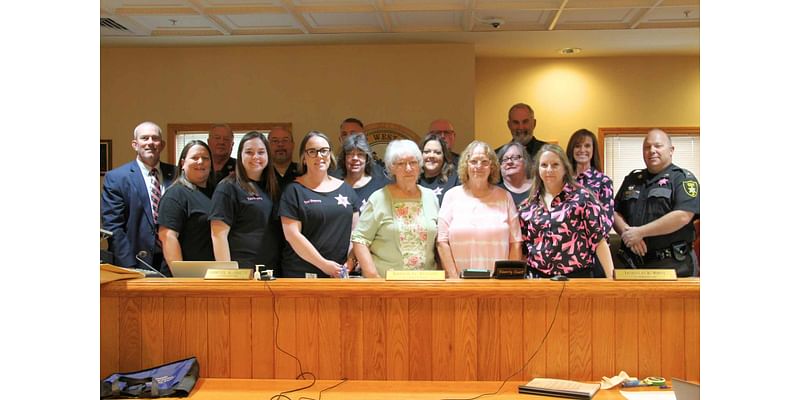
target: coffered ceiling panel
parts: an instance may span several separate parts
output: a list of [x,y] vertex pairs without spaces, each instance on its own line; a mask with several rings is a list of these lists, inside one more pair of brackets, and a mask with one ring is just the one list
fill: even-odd
[[[206,46],[296,44],[396,43],[473,43],[479,55],[503,55],[502,47],[516,49],[507,56],[555,57],[552,48],[556,42],[570,42],[571,46],[585,48],[580,56],[602,56],[632,54],[699,54],[700,0],[341,0],[100,0],[101,46]],[[617,44],[598,41],[603,31],[616,32]],[[656,30],[675,33],[675,37],[648,34]]]

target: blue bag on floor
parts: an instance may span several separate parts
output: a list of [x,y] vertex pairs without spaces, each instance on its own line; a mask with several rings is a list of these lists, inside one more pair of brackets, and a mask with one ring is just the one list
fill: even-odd
[[101,381],[101,399],[130,398],[187,397],[195,385],[199,376],[199,365],[195,356],[186,359],[165,364],[149,369],[134,372],[114,373]]

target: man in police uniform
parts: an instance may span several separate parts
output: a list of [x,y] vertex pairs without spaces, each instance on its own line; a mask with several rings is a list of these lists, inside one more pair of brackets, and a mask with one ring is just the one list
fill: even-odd
[[653,129],[647,135],[643,144],[643,156],[647,168],[643,170],[635,170],[626,177],[615,198],[614,229],[621,235],[622,243],[619,256],[631,268],[674,268],[679,277],[691,276],[695,273],[692,244],[695,234],[693,220],[699,217],[700,206],[699,185],[696,177],[689,171],[672,164],[672,156],[674,149],[670,137],[661,129]]

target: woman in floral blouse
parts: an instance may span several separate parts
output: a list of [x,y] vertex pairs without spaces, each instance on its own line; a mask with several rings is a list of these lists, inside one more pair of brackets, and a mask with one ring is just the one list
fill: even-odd
[[[614,207],[613,184],[611,178],[604,174],[599,164],[599,154],[597,138],[592,132],[586,129],[580,129],[573,133],[569,140],[566,152],[578,183],[594,193],[608,219],[613,223],[614,217]],[[599,263],[595,263],[594,277],[604,277],[605,273]],[[608,231],[604,239],[608,240]]]
[[396,140],[389,143],[384,159],[392,182],[371,195],[362,209],[358,224],[351,237],[354,251],[364,277],[371,278],[385,277],[388,270],[408,270],[435,269],[434,249],[437,227],[438,201],[433,191],[417,185],[422,159],[421,152],[414,142],[407,140]]
[[520,205],[520,219],[524,244],[528,251],[527,262],[535,277],[550,277],[556,275],[565,275],[571,277],[593,277],[595,264],[599,261],[607,277],[613,276],[613,264],[609,247],[606,238],[611,227],[611,222],[607,217],[600,203],[592,192],[577,183],[572,172],[572,167],[567,156],[558,145],[544,144],[535,157],[533,169],[534,180],[530,197]]

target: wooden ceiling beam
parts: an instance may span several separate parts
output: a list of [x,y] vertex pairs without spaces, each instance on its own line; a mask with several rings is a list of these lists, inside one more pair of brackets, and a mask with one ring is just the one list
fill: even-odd
[[561,15],[569,0],[563,0],[558,10],[555,14],[550,24],[549,25],[548,30],[550,31],[554,30],[555,26],[557,23]]
[[629,28],[630,29],[636,29],[644,20],[649,13],[652,12],[655,8],[659,7],[664,0],[656,0],[650,7],[644,10],[637,17],[633,22]]

